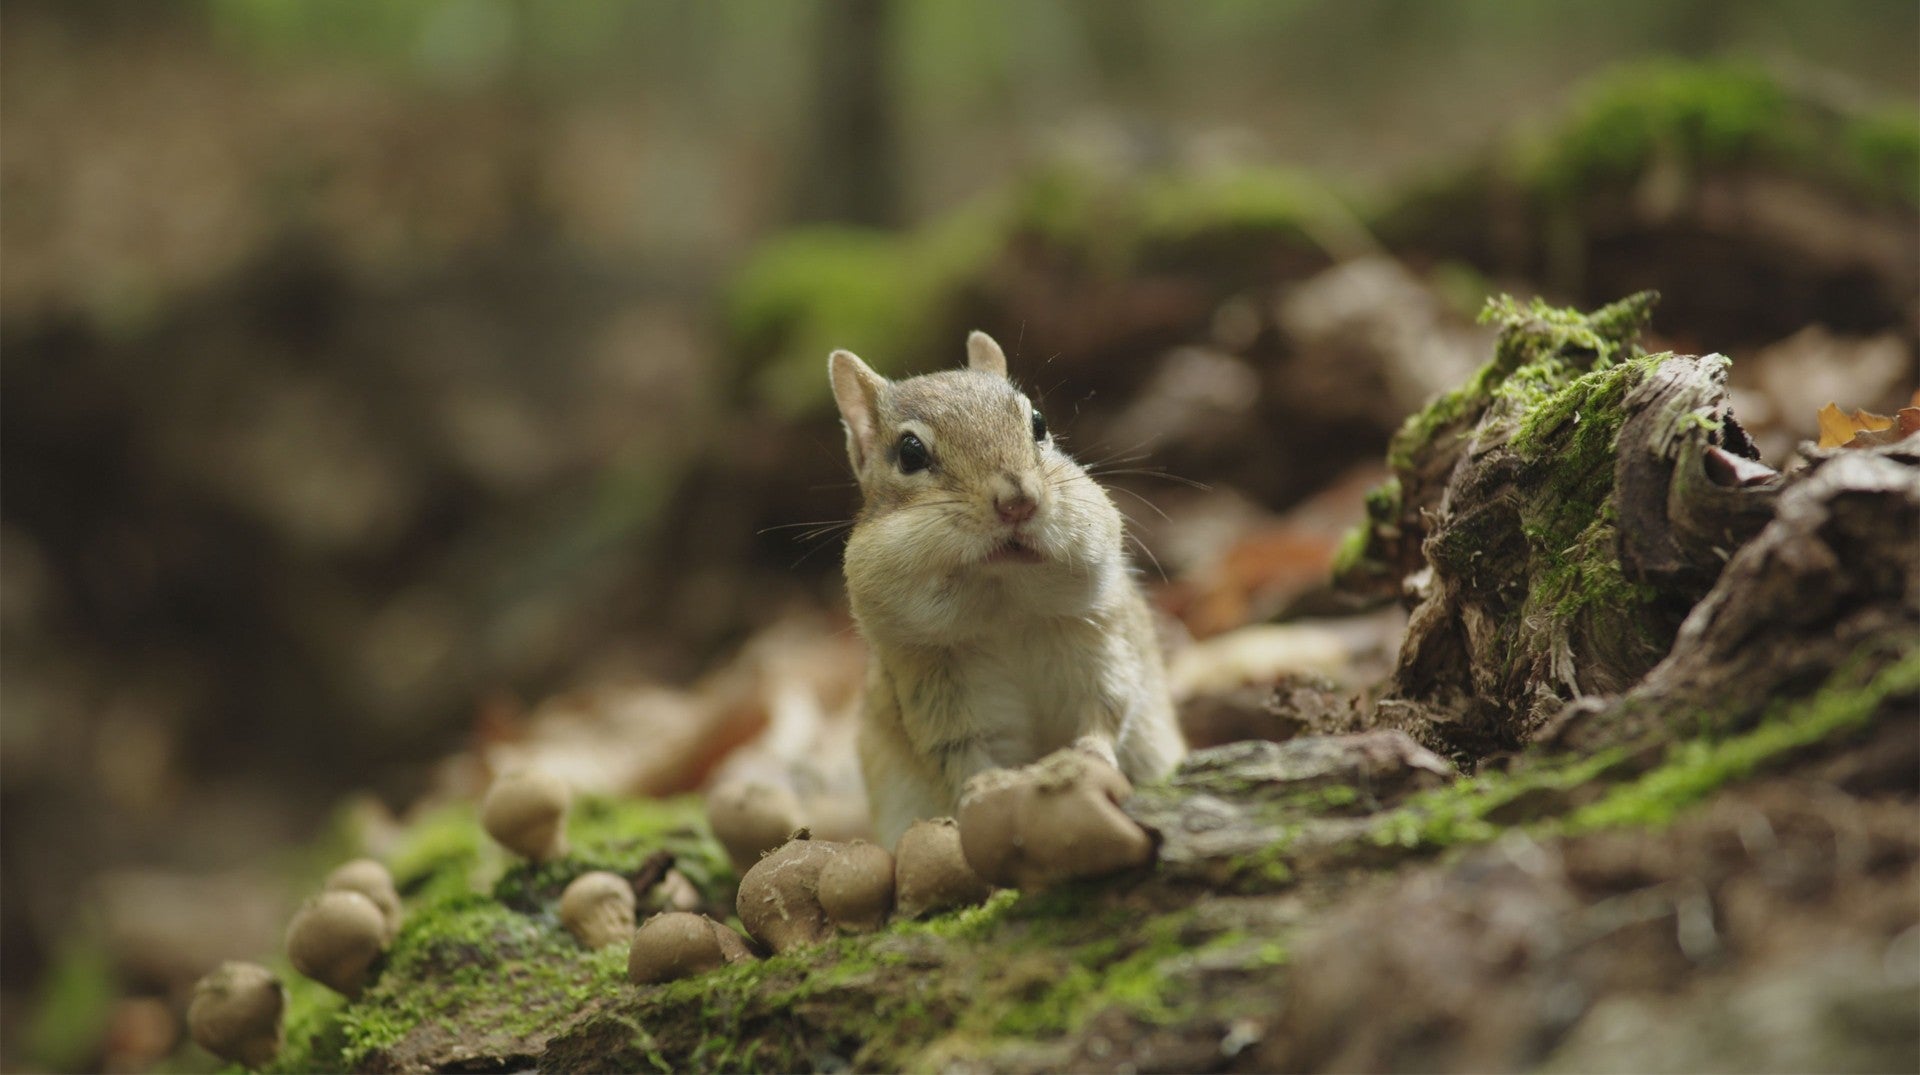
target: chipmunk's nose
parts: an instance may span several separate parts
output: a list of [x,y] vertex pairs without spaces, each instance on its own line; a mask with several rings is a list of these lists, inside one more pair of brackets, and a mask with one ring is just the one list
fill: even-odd
[[997,483],[994,491],[993,506],[1000,520],[1009,524],[1016,525],[1031,519],[1037,512],[1037,500],[1026,483],[1008,473]]
[[1022,523],[1032,518],[1038,508],[1034,499],[1023,491],[1004,497],[995,497],[994,506],[997,514],[1002,521],[1011,524]]
[[993,492],[993,513],[998,514],[1000,521],[1017,527],[1041,510],[1041,499],[1033,494],[1033,485],[1012,470],[1002,470],[989,487]]

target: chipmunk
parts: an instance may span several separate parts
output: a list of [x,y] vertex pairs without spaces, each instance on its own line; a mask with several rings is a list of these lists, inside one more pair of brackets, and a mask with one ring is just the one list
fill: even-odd
[[1184,753],[1151,616],[1124,552],[1122,518],[1104,490],[1060,448],[1041,414],[1007,376],[1004,351],[978,330],[967,338],[968,368],[889,381],[845,349],[830,355],[829,377],[847,435],[848,454],[864,500],[845,550],[844,569],[852,611],[871,652],[858,748],[876,835],[889,847],[915,819],[954,815],[963,784],[981,771],[1025,765],[1069,744],[1094,752],[1136,782],[1162,777]]

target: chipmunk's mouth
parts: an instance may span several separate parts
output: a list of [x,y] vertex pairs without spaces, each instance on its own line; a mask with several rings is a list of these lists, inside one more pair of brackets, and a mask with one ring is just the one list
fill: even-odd
[[1040,552],[1015,536],[1006,540],[989,553],[984,562],[989,564],[1002,563],[1037,564],[1042,562],[1043,558]]

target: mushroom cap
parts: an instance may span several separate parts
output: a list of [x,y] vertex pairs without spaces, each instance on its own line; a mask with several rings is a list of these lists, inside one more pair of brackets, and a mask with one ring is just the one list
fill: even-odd
[[1132,791],[1131,784],[1112,765],[1083,751],[1069,749],[1056,752],[1025,768],[975,777],[965,788],[960,809],[960,836],[967,861],[988,881],[1023,889],[1042,889],[1068,880],[1101,876],[1149,864],[1154,856],[1153,838],[1118,807]]
[[956,818],[963,856],[971,868],[982,878],[1003,886],[1012,884],[1012,860],[1017,854],[1016,842],[1007,835],[1019,831],[1026,797],[1022,792],[1026,782],[1018,769],[994,769],[977,774],[963,786]]
[[367,896],[380,910],[386,924],[387,942],[391,942],[398,932],[402,916],[401,902],[391,875],[384,865],[372,858],[360,858],[341,865],[329,874],[323,885],[324,890],[355,891]]
[[566,854],[564,825],[571,798],[570,788],[562,779],[540,770],[524,769],[502,774],[491,785],[482,804],[481,819],[485,831],[505,848],[535,861],[544,861]]
[[991,887],[969,864],[962,851],[959,831],[953,818],[938,818],[915,821],[900,838],[895,851],[896,902],[899,915],[915,918],[984,901],[991,892]]
[[818,943],[831,938],[834,932],[818,897],[819,878],[824,867],[844,849],[845,845],[808,839],[802,835],[764,856],[741,879],[735,907],[748,934],[776,953],[801,945]]
[[692,911],[701,905],[703,898],[697,887],[683,874],[674,869],[668,869],[659,881],[647,891],[647,903],[650,909],[665,911]]
[[564,927],[587,948],[596,949],[630,941],[635,929],[636,896],[626,878],[607,871],[592,871],[575,878],[563,892],[559,906],[560,917]]
[[784,786],[755,782],[721,784],[706,795],[708,822],[715,836],[727,850],[736,871],[745,875],[765,852],[781,846],[803,823],[800,804],[792,791]]
[[664,982],[699,974],[726,964],[752,958],[752,954],[740,937],[729,928],[704,916],[687,912],[666,912],[651,917],[634,932],[629,952],[628,976],[636,984]]
[[842,852],[828,860],[822,868],[817,885],[819,903],[830,920],[844,932],[870,932],[883,926],[893,905],[895,888],[895,866],[893,856],[883,848],[863,840],[856,840],[842,846]]
[[323,892],[302,905],[290,922],[286,940],[289,958],[298,972],[347,996],[356,997],[365,984],[373,963],[385,948],[387,937],[385,921],[377,905],[360,892],[336,890]]
[[256,1069],[266,1066],[278,1053],[282,1040],[282,1020],[286,1003],[285,988],[276,975],[261,965],[229,960],[196,982],[187,1013],[189,1030],[193,1040],[218,1057]]

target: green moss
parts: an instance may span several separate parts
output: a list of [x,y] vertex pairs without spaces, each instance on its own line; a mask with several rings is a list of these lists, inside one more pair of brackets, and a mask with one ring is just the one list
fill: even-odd
[[[1500,327],[1495,357],[1477,379],[1477,388],[1493,398],[1508,403],[1507,414],[1525,414],[1532,423],[1548,398],[1572,389],[1577,399],[1593,390],[1579,385],[1577,378],[1600,373],[1640,353],[1636,341],[1646,327],[1658,297],[1655,292],[1641,292],[1588,313],[1553,307],[1536,297],[1524,306],[1506,294],[1490,298],[1480,320]],[[1564,403],[1559,409],[1546,408],[1563,416],[1567,413]]]
[[1838,182],[1874,199],[1913,205],[1920,197],[1920,126],[1911,107],[1853,115],[1837,114],[1828,105],[1789,89],[1757,65],[1739,62],[1694,63],[1663,59],[1613,70],[1590,83],[1559,125],[1546,135],[1519,143],[1514,152],[1522,182],[1548,199],[1565,200],[1605,182],[1631,181],[1656,162],[1690,172],[1725,167],[1760,167],[1807,175],[1821,181]]
[[1522,480],[1528,492],[1517,501],[1528,558],[1528,588],[1518,622],[1533,626],[1511,653],[1509,679],[1526,679],[1526,668],[1544,660],[1563,664],[1575,632],[1590,641],[1616,639],[1654,656],[1664,643],[1646,637],[1640,610],[1655,597],[1653,589],[1626,581],[1619,566],[1613,493],[1619,437],[1627,394],[1669,355],[1641,355],[1635,342],[1651,311],[1654,295],[1643,293],[1588,314],[1553,309],[1537,300],[1525,308],[1505,297],[1490,302],[1486,316],[1503,327],[1492,369],[1512,370],[1491,387],[1491,414],[1512,421],[1508,444],[1529,466]]
[[1580,614],[1601,611],[1613,616],[1623,631],[1642,620],[1635,612],[1657,596],[1651,587],[1630,583],[1622,575],[1618,560],[1616,514],[1612,499],[1619,436],[1626,394],[1670,354],[1636,357],[1595,370],[1537,401],[1522,415],[1509,444],[1533,464],[1544,491],[1526,498],[1520,523],[1529,546],[1533,577],[1523,618],[1549,616],[1562,622]]
[[378,980],[359,999],[341,1010],[339,1020],[346,1037],[345,1055],[356,1062],[373,1051],[395,1047],[423,1023],[436,1023],[480,1037],[513,1040],[540,1037],[560,1028],[568,1016],[592,997],[611,995],[624,982],[625,952],[616,947],[587,952],[548,915],[521,915],[486,897],[475,895],[440,906],[432,915],[408,919],[389,954]]
[[1402,509],[1401,484],[1398,476],[1390,476],[1387,480],[1367,493],[1364,499],[1365,518],[1344,534],[1335,552],[1330,569],[1337,584],[1349,586],[1382,579],[1390,574],[1390,567],[1381,561],[1383,546],[1398,539]]
[[[1644,618],[1639,611],[1658,600],[1658,588],[1626,579],[1619,564],[1617,522],[1612,503],[1604,503],[1596,516],[1566,545],[1560,545],[1553,523],[1530,521],[1526,529],[1540,567],[1528,594],[1523,618],[1546,616],[1563,623],[1584,615],[1605,615],[1619,631],[1640,631]],[[1568,512],[1553,511],[1537,513],[1543,518],[1569,516]]]
[[543,863],[512,862],[492,885],[493,897],[519,910],[552,903],[573,879],[588,871],[603,870],[630,875],[642,867],[652,855],[663,852],[673,857],[673,866],[711,900],[733,889],[737,882],[729,862],[706,828],[703,806],[697,796],[668,800],[588,798],[576,803],[568,818],[569,854]]
[[[1605,791],[1596,801],[1568,810],[1572,792],[1606,787],[1610,770],[1620,769],[1629,752],[1620,747],[1583,757],[1546,758],[1521,770],[1467,778],[1419,796],[1381,818],[1370,833],[1377,845],[1429,850],[1487,842],[1514,828],[1513,822],[1495,818],[1525,798],[1546,804],[1521,827],[1538,835],[1571,834],[1607,828],[1661,826],[1713,793],[1805,748],[1857,730],[1888,712],[1897,699],[1920,705],[1920,636],[1899,643],[1905,654],[1864,679],[1856,668],[1841,669],[1811,696],[1771,706],[1751,731],[1724,737],[1704,736],[1675,744],[1656,767]],[[1705,728],[1737,723],[1738,714],[1716,714],[1701,722]]]
[[1143,185],[1138,193],[1134,226],[1144,243],[1179,241],[1215,232],[1284,233],[1304,238],[1330,216],[1344,212],[1321,185],[1298,172],[1270,169],[1247,169],[1186,178],[1160,177]]
[[1331,565],[1332,574],[1337,579],[1350,578],[1360,573],[1366,568],[1369,539],[1372,529],[1369,523],[1361,522],[1348,529],[1342,536],[1335,550]]
[[502,1040],[542,1036],[559,1028],[591,998],[608,996],[624,982],[625,952],[618,948],[587,953],[560,927],[555,910],[559,893],[574,876],[597,868],[632,873],[659,850],[675,855],[675,867],[710,895],[734,883],[723,852],[704,830],[702,807],[696,797],[667,800],[617,800],[589,797],[577,801],[569,817],[570,855],[544,864],[519,862],[491,843],[480,828],[473,804],[452,804],[415,819],[386,860],[403,897],[405,920],[372,985],[352,1003],[283,969],[289,988],[287,1048],[274,1067],[277,1071],[350,1070],[375,1051],[395,1047],[424,1024],[439,1024]]
[[402,842],[386,856],[387,865],[408,908],[466,894],[482,883],[482,877],[503,869],[507,854],[490,842],[478,824],[475,806],[463,803],[447,805],[409,821]]
[[1412,473],[1417,457],[1444,432],[1464,433],[1466,425],[1484,411],[1488,398],[1483,383],[1491,367],[1484,367],[1468,385],[1444,393],[1428,406],[1408,417],[1390,440],[1386,463],[1398,475]]
[[1843,158],[1856,168],[1870,188],[1883,191],[1889,200],[1911,202],[1920,198],[1920,119],[1910,107],[1891,106],[1855,117],[1845,132],[1846,149]]
[[797,415],[824,407],[830,398],[826,369],[827,356],[836,348],[851,349],[882,374],[897,375],[923,366],[928,348],[943,347],[957,366],[962,353],[960,341],[933,340],[963,282],[981,276],[988,261],[1003,247],[1008,230],[1006,202],[991,198],[951,214],[936,225],[905,233],[843,227],[815,227],[792,231],[764,243],[736,277],[726,296],[727,321],[736,349],[752,358],[751,389],[754,398],[784,414]]
[[325,987],[294,972],[283,958],[274,960],[272,968],[286,987],[288,996],[284,1029],[284,1047],[267,1071],[288,1073],[323,1071],[345,1071],[349,1069],[347,1033],[339,1017],[346,1000]]
[[753,398],[787,415],[798,415],[826,407],[830,396],[825,370],[827,355],[837,347],[854,351],[885,375],[960,363],[961,341],[936,338],[949,324],[968,286],[985,284],[991,262],[1021,240],[1038,241],[1059,260],[1096,275],[1124,275],[1146,258],[1229,232],[1254,244],[1270,244],[1276,235],[1291,236],[1307,247],[1358,227],[1330,193],[1296,173],[1264,170],[1119,182],[1059,167],[1041,172],[914,231],[895,233],[833,226],[793,230],[762,245],[736,275],[725,301],[725,315],[735,350],[748,359]]
[[1375,844],[1413,849],[1436,849],[1491,840],[1512,826],[1492,819],[1493,814],[1528,797],[1552,798],[1586,786],[1620,762],[1624,752],[1610,749],[1588,757],[1545,760],[1515,772],[1491,773],[1463,779],[1412,798],[1401,807],[1383,816],[1370,834]]
[[815,408],[827,399],[826,356],[835,348],[851,349],[883,372],[899,368],[929,314],[909,243],[892,234],[848,228],[818,228],[788,233],[765,244],[737,277],[729,294],[729,321],[734,337],[749,349],[772,355],[754,376],[753,392],[762,401],[789,415]]
[[[1617,443],[1626,393],[1666,357],[1641,355],[1636,342],[1658,297],[1647,291],[1588,313],[1551,307],[1538,298],[1524,304],[1504,295],[1490,299],[1480,316],[1500,328],[1493,357],[1465,384],[1408,419],[1389,445],[1388,461],[1395,478],[1369,497],[1365,532],[1344,542],[1336,562],[1337,577],[1353,581],[1400,539],[1402,483],[1414,480],[1437,436],[1503,436],[1528,466],[1529,495],[1520,499],[1521,527],[1528,543],[1530,582],[1523,621],[1540,623],[1539,614],[1553,618],[1543,636],[1558,643],[1570,618],[1600,610],[1638,607],[1651,593],[1622,578],[1614,551],[1611,499]],[[1437,562],[1469,564],[1484,550],[1482,536],[1460,519],[1431,552]],[[1538,653],[1513,652],[1513,662],[1532,662]]]
[[[1097,1012],[1118,1008],[1139,1020],[1175,1019],[1189,1010],[1179,977],[1199,954],[1221,948],[1224,930],[1197,927],[1193,909],[1144,914],[1111,901],[1111,887],[1087,883],[1039,894],[997,893],[985,905],[924,921],[895,923],[883,931],[724,968],[694,979],[634,991],[622,1010],[635,1022],[659,1029],[651,1043],[675,1069],[794,1070],[816,1066],[819,1049],[851,1056],[854,1067],[914,1070],[939,1066],[938,1057],[991,1050],[996,1042],[1022,1042],[1068,1033]],[[1284,957],[1284,951],[1234,935],[1252,961]],[[803,1024],[786,1027],[779,1022],[795,1010],[812,1012]]]
[[54,950],[50,967],[25,1032],[25,1052],[37,1069],[51,1071],[80,1070],[95,1058],[103,1040],[112,1006],[121,988],[108,945],[93,929],[84,927],[70,932]]
[[1223,872],[1223,889],[1237,893],[1253,893],[1278,891],[1292,886],[1298,880],[1290,862],[1296,829],[1284,828],[1279,836],[1258,851],[1235,858]]
[[1635,342],[1649,320],[1658,295],[1644,291],[1589,313],[1554,307],[1537,297],[1524,305],[1507,294],[1488,298],[1479,320],[1500,327],[1494,354],[1463,386],[1446,393],[1405,421],[1390,443],[1387,462],[1398,477],[1412,474],[1417,459],[1437,437],[1446,431],[1462,435],[1496,403],[1502,416],[1527,415],[1582,375],[1602,371],[1639,353]]
[[1046,987],[1005,1007],[992,1024],[993,1036],[1031,1038],[1061,1034],[1079,1025],[1095,1013],[1117,1006],[1148,1022],[1169,1022],[1178,1017],[1167,963],[1193,958],[1191,946],[1183,937],[1183,927],[1191,916],[1183,912],[1161,915],[1122,936],[1110,936],[1074,949],[1062,973],[1049,977]]
[[1603,799],[1576,812],[1564,822],[1563,831],[1580,832],[1609,827],[1661,825],[1729,783],[1750,776],[1772,762],[1807,747],[1866,726],[1898,699],[1907,700],[1902,712],[1909,717],[1920,702],[1920,637],[1906,640],[1907,654],[1860,683],[1853,669],[1842,669],[1811,697],[1775,704],[1752,731],[1720,739],[1702,738],[1675,745],[1662,765],[1638,780],[1613,790]]
[[989,935],[1005,920],[1008,911],[1019,899],[1019,892],[1009,889],[995,891],[983,904],[921,921],[896,922],[890,928],[896,936],[924,936],[959,941],[974,941]]

